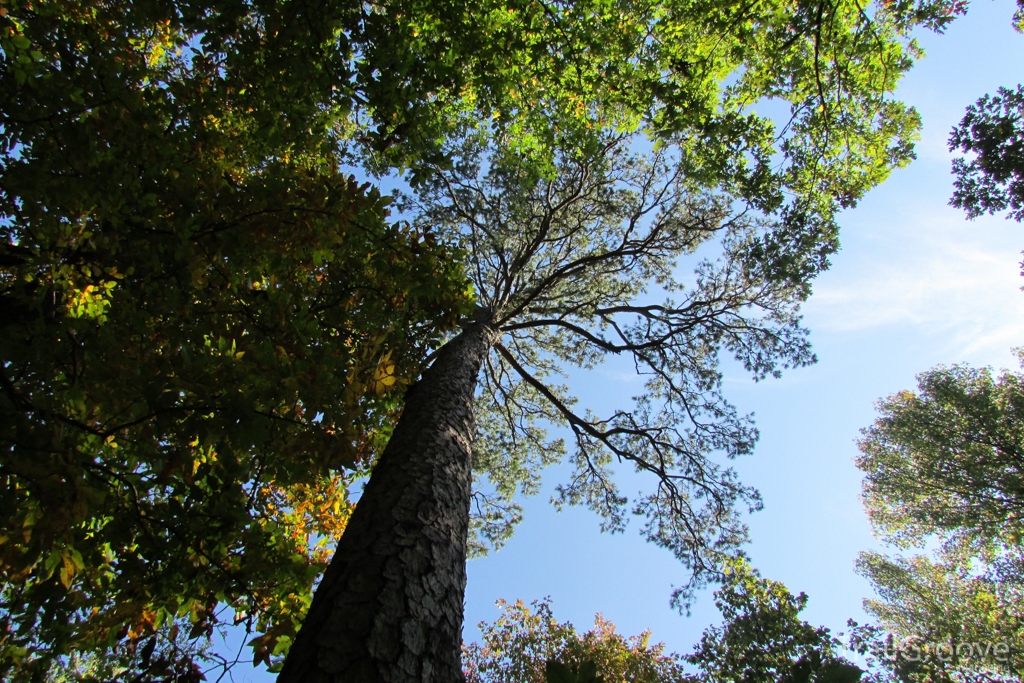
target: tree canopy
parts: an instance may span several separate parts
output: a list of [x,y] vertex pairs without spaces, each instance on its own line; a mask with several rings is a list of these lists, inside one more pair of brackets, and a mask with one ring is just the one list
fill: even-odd
[[[959,6],[945,2],[891,3],[868,13],[856,2],[691,3],[523,2],[229,2],[3,1],[0,10],[0,245],[2,509],[0,674],[31,679],[66,652],[149,638],[178,617],[198,636],[229,612],[258,632],[257,660],[286,650],[330,546],[348,519],[347,482],[375,462],[401,404],[399,388],[419,375],[431,350],[468,312],[464,267],[512,254],[535,274],[551,273],[495,299],[492,273],[477,281],[478,303],[501,307],[508,335],[492,362],[493,388],[548,400],[543,413],[574,428],[583,478],[566,488],[566,501],[591,500],[617,526],[622,507],[613,489],[601,487],[603,457],[626,454],[659,476],[660,492],[640,505],[652,513],[650,535],[702,569],[708,546],[732,547],[742,536],[730,503],[754,496],[704,459],[707,449],[746,453],[755,432],[718,395],[717,352],[724,344],[758,375],[810,360],[793,308],[837,244],[835,215],[910,157],[917,116],[888,95],[919,52],[908,34],[917,24],[941,28]],[[513,211],[531,210],[544,187],[572,201],[549,212],[558,235],[529,220],[489,252],[464,241],[473,231],[390,219],[387,200],[343,168],[410,168],[429,210],[458,223],[439,183],[473,167],[479,132],[487,133],[481,181],[512,190]],[[605,351],[646,354],[670,410],[649,423],[643,403],[608,431],[535,383],[545,370],[544,341],[566,349],[561,337],[538,326],[541,314],[583,330],[591,349],[567,358],[587,365]],[[664,260],[685,255],[712,234],[725,236],[723,261],[702,271],[700,286],[684,306],[615,311],[654,278],[673,288]],[[503,496],[526,481],[516,448],[480,458]],[[586,275],[600,281],[597,298],[572,311],[549,302]],[[639,209],[664,218],[626,233],[609,222]],[[640,129],[658,141],[654,158],[629,154],[629,133]],[[712,418],[692,432],[666,421],[695,405]],[[615,342],[593,332],[630,314],[641,324]],[[774,98],[789,107],[789,120],[777,126],[755,107]],[[561,249],[589,251],[585,269],[545,259]],[[594,240],[578,241],[595,222],[603,227]],[[572,316],[590,312],[599,318],[581,327]],[[748,305],[763,307],[763,320],[745,317]],[[490,123],[467,136],[467,119]],[[663,444],[649,428],[675,434]],[[523,380],[502,384],[509,368]]]
[[520,601],[512,604],[498,601],[503,613],[494,623],[480,623],[483,641],[465,646],[467,683],[544,683],[545,664],[552,661],[581,672],[590,662],[604,683],[757,683],[761,682],[820,683],[856,683],[862,672],[841,656],[842,644],[823,627],[813,627],[798,617],[808,601],[806,594],[792,595],[784,585],[764,578],[743,559],[731,560],[724,573],[722,586],[713,594],[722,617],[722,624],[708,627],[690,655],[666,654],[662,644],[650,645],[649,631],[627,639],[617,633],[613,624],[597,614],[594,629],[580,635],[570,622],[559,623],[553,616],[549,599],[533,603],[532,610]]
[[[756,508],[758,497],[710,457],[718,450],[732,457],[750,452],[756,438],[753,426],[719,394],[718,352],[731,350],[757,377],[812,360],[803,330],[799,329],[796,308],[807,291],[805,282],[769,272],[778,262],[765,262],[755,254],[779,240],[780,224],[732,213],[727,199],[705,191],[688,177],[680,154],[668,147],[637,153],[633,136],[611,134],[590,149],[561,151],[554,159],[554,173],[547,179],[519,154],[491,144],[488,136],[468,138],[454,156],[458,161],[451,170],[438,169],[411,203],[416,225],[433,225],[458,235],[470,258],[468,271],[479,305],[502,335],[484,365],[481,396],[477,399],[478,437],[474,442],[474,466],[493,486],[478,488],[478,500],[489,524],[480,528],[482,542],[499,543],[508,534],[517,489],[531,490],[539,465],[568,456],[575,469],[558,493],[562,503],[586,503],[604,516],[607,529],[623,529],[630,508],[614,483],[613,458],[655,476],[654,492],[634,503],[635,512],[648,517],[647,537],[673,550],[701,581],[716,564],[718,556],[741,543],[745,533],[733,507],[738,502]],[[575,409],[568,390],[547,380],[572,366],[592,368],[610,354],[627,354],[648,383],[634,405],[606,418]],[[684,287],[675,271],[678,261],[717,238],[721,258],[697,262],[695,280]],[[795,270],[814,270],[813,256],[777,246]],[[544,432],[547,425],[562,426],[571,433],[571,447]],[[682,298],[646,302],[661,292]]]
[[[733,457],[751,452],[757,431],[720,393],[720,356],[732,355],[758,379],[814,361],[797,309],[839,245],[836,215],[911,157],[917,113],[887,95],[920,53],[907,31],[920,22],[940,29],[950,17],[936,5],[880,8],[870,17],[856,3],[831,5],[728,8],[667,5],[644,18],[629,11],[612,16],[625,27],[646,26],[631,58],[616,68],[632,70],[633,88],[649,87],[655,95],[641,119],[613,93],[603,98],[590,91],[573,94],[590,117],[579,123],[560,101],[536,92],[534,110],[525,118],[482,123],[468,119],[442,146],[444,163],[426,163],[401,204],[417,226],[433,226],[462,248],[481,312],[502,335],[484,366],[474,457],[475,468],[492,485],[476,488],[475,550],[504,540],[518,516],[516,492],[535,490],[537,468],[569,456],[576,469],[558,495],[562,503],[587,503],[604,515],[607,529],[621,529],[630,510],[647,517],[646,535],[671,550],[694,572],[694,582],[678,591],[683,600],[746,535],[735,508],[758,509],[757,495],[710,455]],[[628,356],[647,383],[633,406],[604,417],[574,411],[571,392],[546,381],[574,366],[587,369],[614,355]],[[656,476],[655,492],[628,505],[611,476],[614,459]],[[570,430],[572,447],[545,437],[545,423]],[[757,109],[769,102],[786,107],[788,119],[777,122]]]
[[546,683],[545,668],[549,660],[576,670],[591,662],[604,683],[634,682],[639,683],[670,683],[688,681],[679,655],[665,653],[663,644],[650,644],[650,632],[645,632],[637,636],[625,637],[617,632],[614,625],[598,614],[592,630],[579,634],[570,622],[559,622],[554,618],[550,601],[545,599],[526,606],[522,601],[497,603],[503,614],[492,623],[481,622],[482,642],[466,645],[464,649],[464,664],[467,683]]
[[1024,127],[1024,85],[1015,89],[999,88],[996,95],[986,95],[969,107],[963,119],[950,135],[949,146],[951,150],[974,154],[972,159],[960,158],[954,159],[955,191],[950,204],[966,211],[969,217],[974,218],[983,214],[1008,211],[1007,217],[1019,221],[1024,220]]
[[864,434],[858,466],[865,472],[864,501],[872,523],[884,539],[900,548],[935,547],[935,557],[892,558],[876,553],[864,553],[859,562],[860,570],[873,582],[881,600],[868,600],[865,605],[891,633],[925,643],[992,643],[1009,649],[999,659],[992,651],[959,658],[950,668],[968,672],[985,670],[1004,675],[1019,675],[1024,633],[1020,576],[1024,575],[1024,499],[1021,485],[1024,480],[1024,374],[1007,371],[996,377],[991,370],[955,366],[936,368],[919,376],[917,392],[903,391],[878,403],[881,415]]
[[799,618],[799,614],[806,606],[808,599],[803,592],[795,596],[781,583],[764,578],[743,559],[729,561],[721,587],[713,594],[723,618],[723,624],[706,629],[699,644],[686,661],[701,668],[696,679],[704,683],[857,683],[863,671],[841,656],[842,644],[825,627],[814,627]]
[[[438,155],[417,167],[400,206],[416,226],[432,226],[466,253],[466,268],[478,305],[406,398],[405,412],[373,473],[282,671],[282,680],[401,680],[422,676],[456,677],[465,571],[469,463],[487,482],[475,492],[483,517],[480,539],[500,543],[516,519],[515,494],[534,487],[539,465],[566,456],[575,468],[559,490],[561,503],[587,503],[605,517],[606,528],[619,530],[631,511],[644,518],[647,538],[672,550],[689,571],[676,597],[684,604],[698,587],[720,575],[719,566],[746,538],[741,513],[760,505],[755,492],[739,483],[724,459],[751,452],[757,431],[721,395],[720,357],[733,356],[758,379],[813,361],[797,309],[838,244],[837,215],[911,157],[917,114],[891,97],[899,78],[921,54],[909,31],[922,24],[941,29],[962,6],[932,3],[879,5],[869,13],[857,3],[670,4],[552,5],[562,41],[543,58],[567,88],[551,94],[543,79],[518,91],[518,106],[489,120],[460,116]],[[618,353],[632,361],[645,383],[644,394],[601,417],[575,408],[570,392],[550,380],[569,367],[588,368]],[[612,477],[616,460],[650,475],[648,490],[630,502],[621,494]],[[543,432],[551,426],[567,430],[570,447]],[[771,104],[785,110],[778,123],[757,109]],[[484,398],[471,405],[481,369]]]
[[[1000,87],[995,95],[985,95],[968,108],[962,120],[949,137],[949,150],[973,155],[954,159],[953,164],[955,190],[950,202],[953,206],[964,209],[970,219],[986,213],[992,214],[1007,210],[1007,217],[1019,221],[1024,220],[1024,124],[1024,86],[1018,85],[1016,89]],[[1012,19],[1017,32],[1024,32],[1024,1],[1018,0],[1019,8]]]

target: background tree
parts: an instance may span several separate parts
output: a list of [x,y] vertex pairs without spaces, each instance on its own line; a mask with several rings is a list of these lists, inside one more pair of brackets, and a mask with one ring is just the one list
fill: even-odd
[[728,563],[721,588],[715,592],[716,603],[723,617],[723,625],[706,629],[699,645],[685,660],[701,669],[696,679],[705,683],[791,683],[811,681],[837,683],[856,683],[863,672],[841,656],[842,644],[825,627],[814,627],[798,618],[808,599],[804,593],[795,596],[781,583],[762,578],[745,560],[739,559]]
[[916,683],[926,681],[1020,681],[1022,630],[1020,608],[1021,593],[1019,584],[999,583],[978,573],[975,567],[943,558],[934,561],[924,556],[890,558],[874,553],[864,553],[857,565],[873,584],[880,598],[865,601],[865,609],[877,619],[883,628],[874,628],[874,639],[866,649],[872,652],[878,665],[873,672],[876,680]]
[[[951,134],[949,141],[949,150],[973,154],[972,158],[958,158],[953,161],[955,191],[950,204],[965,210],[969,218],[1008,210],[1007,217],[1019,221],[1024,220],[1024,86],[1017,85],[1016,89],[1000,87],[996,95],[986,95],[967,108],[965,116]],[[1018,0],[1019,9],[1014,16],[1014,24],[1018,32],[1024,32],[1024,2]]]
[[734,559],[725,568],[722,585],[714,595],[723,620],[721,625],[708,627],[691,655],[664,654],[664,645],[649,646],[649,632],[627,639],[616,633],[614,626],[597,614],[594,631],[579,635],[571,624],[555,621],[548,600],[534,602],[532,611],[520,601],[513,604],[498,601],[504,612],[493,624],[480,623],[483,641],[464,647],[467,683],[543,683],[546,662],[554,660],[569,668],[582,668],[588,660],[596,665],[596,672],[606,683],[681,682],[699,683],[806,681],[857,682],[862,671],[841,657],[842,645],[824,627],[815,628],[798,618],[807,603],[807,595],[793,596],[783,584],[762,578],[744,559]]
[[108,683],[114,681],[170,680],[176,683],[196,683],[207,679],[211,669],[216,668],[228,671],[238,662],[230,662],[212,648],[212,643],[207,639],[189,637],[189,633],[178,624],[162,625],[155,634],[142,639],[129,641],[120,646],[101,651],[72,651],[68,656],[53,660],[45,678],[48,683]]
[[[857,567],[872,582],[881,599],[865,600],[865,607],[890,634],[887,640],[875,626],[861,633],[863,649],[886,650],[880,658],[895,681],[1020,679],[1022,668],[1021,578],[1024,564],[1021,548],[1022,480],[1024,461],[1021,448],[1021,374],[1008,372],[994,378],[991,369],[937,367],[918,376],[918,392],[903,391],[878,402],[882,416],[864,434],[858,466],[865,472],[864,503],[877,534],[900,550],[937,546],[932,556],[894,557],[872,552],[862,553]],[[955,191],[950,204],[965,210],[969,219],[1006,210],[1008,219],[1024,219],[1024,89],[1019,86],[984,96],[970,107],[949,138],[949,148],[972,156],[953,159]],[[958,656],[956,647],[987,642],[989,650]],[[1021,2],[1013,20],[1018,31],[1024,31],[1024,6]],[[997,645],[1010,649],[998,657],[990,650]],[[900,647],[915,648],[912,660]]]
[[936,546],[934,561],[920,555],[911,559],[891,558],[874,553],[862,554],[858,567],[873,583],[881,599],[866,601],[866,608],[878,618],[881,625],[898,636],[929,643],[1002,643],[1011,653],[999,660],[990,653],[957,659],[951,669],[964,675],[987,672],[1020,677],[1024,627],[1021,609],[1021,578],[1024,574],[1022,531],[1024,464],[1024,375],[1010,371],[994,377],[992,370],[955,366],[937,368],[918,376],[918,392],[903,391],[878,403],[881,415],[864,434],[858,466],[865,472],[864,502],[875,530],[888,542],[902,549]]
[[553,616],[550,600],[534,601],[529,608],[521,601],[510,604],[502,600],[497,603],[503,613],[494,623],[479,623],[483,641],[464,646],[464,666],[467,683],[546,683],[545,671],[547,662],[554,661],[571,668],[579,668],[592,661],[605,683],[667,683],[687,681],[682,660],[678,655],[664,653],[664,644],[651,645],[649,632],[627,638],[619,634],[611,623],[598,614],[592,630],[579,634],[570,622],[559,623]]
[[986,213],[994,214],[1004,210],[1008,211],[1007,217],[1019,221],[1024,220],[1024,85],[1015,89],[999,88],[997,95],[986,95],[969,107],[958,127],[952,132],[949,142],[950,150],[974,154],[972,159],[954,158],[955,191],[950,204],[966,211],[969,218],[974,218]]

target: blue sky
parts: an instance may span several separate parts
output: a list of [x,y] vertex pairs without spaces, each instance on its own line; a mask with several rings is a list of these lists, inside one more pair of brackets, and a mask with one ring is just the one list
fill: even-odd
[[[947,137],[968,106],[983,94],[1024,81],[1024,37],[1011,30],[1012,0],[978,1],[942,35],[920,34],[927,55],[905,80],[898,95],[920,111],[924,125],[917,161],[893,176],[841,219],[843,247],[804,309],[819,362],[814,366],[789,372],[781,379],[754,383],[739,370],[726,372],[725,394],[744,413],[754,412],[762,436],[754,455],[736,462],[744,481],[762,490],[766,509],[748,518],[753,540],[748,552],[761,573],[811,597],[804,618],[840,631],[848,618],[864,621],[861,603],[871,587],[853,571],[857,551],[878,548],[858,499],[861,478],[853,463],[857,433],[874,419],[873,401],[899,390],[915,387],[914,375],[938,364],[966,363],[1015,368],[1011,347],[1024,344],[1024,295],[1019,264],[1024,243],[1024,226],[993,216],[970,222],[947,204],[952,191]],[[668,552],[643,542],[635,523],[622,535],[600,534],[598,517],[585,509],[556,510],[547,503],[556,475],[541,494],[525,501],[526,515],[514,538],[500,552],[469,562],[464,639],[479,638],[476,623],[499,616],[495,601],[551,597],[556,617],[587,629],[598,611],[629,635],[651,628],[654,639],[681,653],[689,652],[705,627],[719,618],[709,592],[700,596],[689,619],[669,608],[671,588],[686,581],[682,568]],[[573,387],[597,405],[612,406],[638,392],[639,382],[625,373],[600,369]],[[235,681],[273,679],[243,664],[233,673]]]
[[[849,617],[864,621],[861,602],[871,588],[853,569],[857,551],[878,547],[858,500],[861,476],[853,464],[858,432],[874,420],[874,400],[915,384],[914,375],[935,365],[957,363],[1017,367],[1010,347],[1024,344],[1024,296],[1019,264],[1024,243],[1024,226],[994,216],[971,221],[946,204],[952,192],[947,136],[969,105],[986,92],[1024,80],[1024,38],[1011,28],[1012,1],[978,2],[943,35],[921,33],[920,40],[927,53],[902,84],[899,97],[919,109],[924,125],[917,161],[897,173],[841,218],[843,246],[804,309],[819,362],[815,366],[788,372],[782,379],[753,383],[739,371],[726,373],[725,392],[741,411],[754,413],[762,436],[755,454],[736,463],[744,481],[761,489],[766,509],[748,518],[753,541],[748,552],[763,574],[811,596],[805,619],[840,631]],[[654,639],[681,653],[689,651],[707,625],[719,619],[709,594],[702,595],[688,619],[668,607],[671,588],[686,581],[682,569],[668,552],[643,542],[634,525],[622,535],[600,534],[597,516],[582,508],[556,512],[548,503],[549,491],[526,501],[526,518],[505,549],[469,563],[465,640],[478,638],[477,622],[497,618],[496,598],[531,600],[551,595],[555,616],[585,629],[600,611],[627,635],[651,628]],[[640,384],[623,373],[599,370],[573,388],[610,405],[635,394]]]

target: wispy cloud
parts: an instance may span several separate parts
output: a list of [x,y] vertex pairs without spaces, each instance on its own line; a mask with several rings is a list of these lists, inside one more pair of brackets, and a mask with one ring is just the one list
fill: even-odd
[[596,373],[609,381],[640,385],[642,382],[646,381],[646,377],[637,374],[635,370],[628,370],[610,369],[603,367],[595,369]]
[[967,223],[956,211],[942,206],[926,212],[908,210],[894,217],[887,230],[867,228],[866,235],[848,245],[847,253],[841,254],[833,270],[823,277],[805,308],[808,326],[821,331],[848,332],[890,327],[895,330],[913,328],[936,338],[936,343],[963,356],[1004,355],[1010,346],[1024,344],[1024,294],[1021,290],[1019,247],[1024,246],[1024,235],[1019,226],[994,217]]

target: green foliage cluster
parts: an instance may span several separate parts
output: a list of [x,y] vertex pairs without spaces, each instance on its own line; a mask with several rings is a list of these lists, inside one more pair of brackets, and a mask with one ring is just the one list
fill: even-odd
[[981,575],[977,567],[942,558],[937,561],[921,555],[908,558],[865,553],[859,560],[858,567],[873,583],[879,598],[865,601],[865,608],[882,626],[854,628],[861,650],[873,657],[877,665],[874,677],[876,681],[898,683],[938,683],[971,681],[1016,682],[1021,678],[1021,589],[1015,582],[1001,583]]
[[[1019,221],[1024,220],[1024,124],[1024,86],[1018,85],[1016,89],[1000,87],[995,95],[985,95],[968,108],[962,120],[952,132],[949,139],[949,149],[972,155],[968,158],[961,157],[953,160],[954,185],[956,189],[949,204],[965,210],[969,218],[1008,210],[1007,217]],[[1017,0],[1018,9],[1013,18],[1013,25],[1019,33],[1024,33],[1024,0]]]
[[233,664],[215,652],[209,639],[190,638],[187,630],[175,624],[161,626],[154,634],[141,639],[129,641],[122,646],[102,652],[90,651],[72,651],[69,655],[54,660],[46,674],[46,683],[110,683],[116,681],[168,680],[177,683],[197,683],[208,679],[206,675],[212,667],[222,667],[226,670]]
[[[971,655],[933,664],[952,675],[1019,676],[1024,665],[1024,614],[1020,578],[1024,573],[1024,488],[1024,373],[1006,371],[997,376],[990,370],[955,366],[935,368],[919,376],[917,392],[903,391],[879,402],[880,418],[864,433],[858,465],[865,473],[864,502],[873,525],[886,541],[902,549],[933,547],[933,559],[921,555],[910,558],[890,557],[877,553],[863,553],[858,567],[873,583],[881,598],[865,604],[885,628],[901,638],[948,645],[973,644]],[[984,643],[1009,648],[1009,656],[999,659]]]
[[597,664],[592,660],[587,660],[578,667],[571,667],[555,660],[548,660],[545,665],[545,683],[604,683],[604,677],[597,675]]
[[938,367],[919,376],[917,392],[903,391],[877,403],[881,415],[862,437],[858,464],[865,473],[865,502],[872,522],[885,538],[902,546],[918,545],[930,536],[939,535],[949,552],[961,547],[980,550],[994,544],[1014,549],[1022,544],[1021,531],[1020,457],[1024,449],[1024,375],[1008,371],[996,376],[990,368]]
[[781,583],[764,578],[743,559],[728,564],[721,588],[715,592],[716,603],[723,617],[723,625],[706,629],[696,650],[685,659],[701,669],[696,680],[706,683],[857,683],[863,671],[841,656],[842,644],[826,628],[812,626],[798,617],[809,599],[802,593],[795,596]]
[[997,95],[986,95],[969,107],[963,119],[950,135],[949,146],[951,150],[974,154],[971,159],[960,158],[954,159],[955,191],[951,201],[952,205],[965,210],[970,218],[1006,210],[1009,218],[1019,221],[1024,220],[1024,86],[1019,85],[1014,89],[999,87]]
[[693,652],[686,656],[665,653],[663,644],[649,646],[650,632],[627,639],[616,633],[614,626],[598,614],[594,630],[579,635],[569,622],[559,623],[553,618],[549,600],[534,602],[532,611],[520,601],[513,604],[498,601],[504,612],[493,624],[480,623],[483,642],[464,646],[464,663],[468,683],[569,683],[573,681],[599,681],[613,683],[858,683],[863,672],[841,656],[842,644],[823,627],[814,627],[798,617],[808,601],[805,594],[792,595],[783,584],[763,578],[744,559],[735,559],[726,568],[722,584],[714,595],[723,619],[721,625],[708,627]]
[[[434,237],[388,221],[387,199],[339,170],[353,103],[374,95],[356,93],[352,22],[361,25],[360,7],[307,3],[5,2],[0,7],[0,150],[0,356],[0,478],[0,677],[38,680],[58,654],[141,643],[175,620],[192,637],[208,634],[227,612],[256,632],[255,657],[265,661],[288,644],[350,507],[346,491],[353,472],[371,464],[401,403],[393,388],[417,374],[426,352],[461,313],[469,298],[457,258]],[[374,103],[374,114],[386,114],[388,101]]]
[[687,680],[679,656],[665,653],[663,644],[650,645],[650,632],[627,638],[617,633],[614,626],[600,615],[596,615],[594,629],[581,634],[568,622],[559,623],[553,616],[549,599],[532,602],[532,609],[519,600],[511,604],[501,600],[497,601],[504,613],[494,622],[478,624],[483,636],[482,643],[472,643],[463,647],[463,665],[468,683],[542,683],[553,680],[558,681],[587,680],[588,673],[598,676],[606,683],[681,683]]

